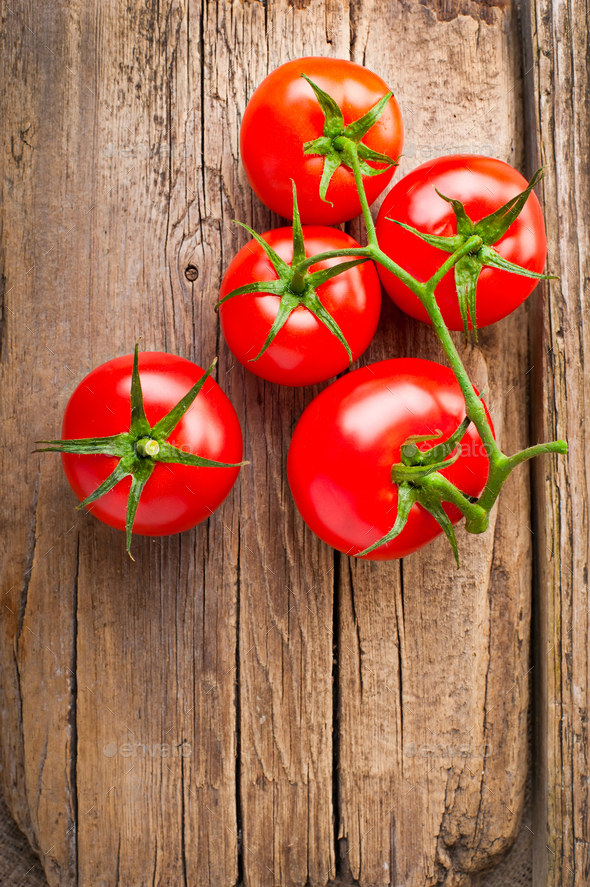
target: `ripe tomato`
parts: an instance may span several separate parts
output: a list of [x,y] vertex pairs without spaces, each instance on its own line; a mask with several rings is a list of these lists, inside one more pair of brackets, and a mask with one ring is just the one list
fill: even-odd
[[[444,195],[462,202],[469,218],[476,223],[492,213],[527,188],[527,183],[521,174],[503,161],[479,155],[457,155],[436,158],[416,168],[397,183],[385,198],[378,216],[376,230],[380,248],[419,281],[427,281],[450,255],[426,242],[387,218],[393,218],[428,234],[450,236],[457,233],[456,219],[452,206],[437,194],[435,188]],[[532,191],[521,212],[505,233],[492,247],[501,257],[530,271],[542,273],[547,251],[545,228],[540,203]],[[505,317],[523,302],[539,281],[494,267],[484,266],[477,281],[476,326],[484,327]],[[395,303],[407,314],[429,323],[427,313],[417,297],[389,271],[379,265],[379,273],[385,289]],[[449,271],[437,286],[436,298],[448,328],[455,330],[463,329],[453,271]]]
[[[303,145],[320,137],[323,133],[324,115],[312,88],[300,74],[305,73],[313,82],[332,97],[340,108],[346,125],[360,118],[390,91],[382,79],[362,66],[347,60],[321,57],[308,57],[285,63],[267,76],[254,92],[244,112],[240,134],[241,159],[250,184],[257,195],[271,210],[286,218],[292,218],[292,178],[296,183],[302,222],[333,225],[360,215],[361,209],[352,171],[342,164],[333,175],[327,193],[328,204],[320,198],[319,192],[324,162],[324,156],[304,154]],[[403,148],[403,125],[398,104],[392,95],[379,119],[362,138],[362,142],[374,151],[397,160]],[[377,176],[363,176],[369,204],[373,202],[391,180],[395,167],[391,166]]]
[[[349,358],[343,345],[313,313],[301,304],[294,309],[272,343],[257,361],[251,360],[260,352],[279,310],[280,296],[266,293],[254,293],[233,297],[220,306],[221,327],[228,346],[239,361],[255,374],[272,382],[293,386],[314,384],[328,379],[349,367]],[[337,323],[349,345],[354,361],[364,352],[375,334],[381,307],[381,289],[378,275],[371,261],[342,272],[317,288],[317,294],[323,306]],[[258,281],[277,281],[277,274],[260,244],[252,240],[238,252],[228,267],[221,286],[220,300],[234,289]],[[331,250],[358,248],[358,243],[339,229],[317,226],[303,226],[303,238],[307,257]],[[284,227],[267,232],[261,236],[287,264],[293,257],[292,228]],[[346,262],[346,257],[316,263],[310,268],[311,273]]]
[[[345,375],[322,391],[304,411],[295,429],[288,454],[287,473],[294,500],[304,520],[316,535],[333,547],[350,555],[357,554],[387,534],[395,522],[397,511],[397,485],[391,481],[391,465],[400,462],[401,447],[412,435],[434,435],[442,431],[440,441],[448,440],[465,418],[465,403],[457,381],[449,368],[424,359],[392,359],[372,364]],[[478,496],[484,487],[488,472],[488,459],[476,428],[470,425],[461,443],[461,454],[455,463],[441,472],[467,495]],[[364,557],[368,559],[385,560],[403,557],[421,548],[443,532],[436,520],[418,504],[414,504],[405,527],[399,536]],[[462,515],[456,507],[445,503],[443,507],[454,524]]]
[[[212,514],[228,494],[239,473],[239,467],[203,467],[157,462],[142,492],[133,526],[134,534],[159,536],[174,534],[191,528]],[[71,395],[63,415],[62,439],[102,438],[128,431],[130,427],[130,400],[133,354],[106,361],[89,373]],[[233,406],[214,380],[209,378],[191,406],[168,437],[168,442],[187,453],[222,462],[240,462],[242,454],[242,439],[240,425]],[[139,371],[147,420],[152,426],[166,415],[187,393],[205,373],[199,366],[181,357],[162,352],[144,352],[139,355]],[[61,452],[63,467],[71,488],[82,502],[115,470],[119,458],[100,454],[74,454]],[[119,529],[125,529],[127,503],[132,479],[128,475],[112,489],[87,507],[102,522]]]

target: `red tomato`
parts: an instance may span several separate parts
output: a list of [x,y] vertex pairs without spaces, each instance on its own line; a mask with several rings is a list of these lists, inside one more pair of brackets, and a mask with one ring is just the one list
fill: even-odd
[[[395,522],[397,511],[397,485],[391,481],[391,465],[399,462],[401,447],[410,436],[443,433],[439,440],[426,442],[425,448],[449,438],[465,418],[465,403],[457,381],[449,368],[424,359],[394,359],[375,363],[345,375],[322,391],[304,411],[295,429],[288,454],[287,473],[294,500],[304,520],[316,535],[333,547],[350,555],[357,554],[387,534]],[[484,487],[488,472],[488,459],[477,431],[471,423],[462,441],[460,458],[442,473],[467,495],[478,496]],[[386,560],[403,557],[421,548],[443,532],[436,520],[419,505],[415,504],[400,535],[364,557],[374,560]],[[456,507],[445,503],[443,507],[454,524],[462,516]]]
[[[345,125],[359,119],[390,91],[382,79],[367,69],[351,61],[324,57],[309,57],[295,60],[282,65],[266,77],[253,94],[244,113],[240,134],[241,159],[249,181],[257,196],[273,211],[286,218],[292,218],[292,178],[296,182],[301,221],[319,224],[337,224],[355,217],[362,212],[351,169],[342,165],[334,173],[327,192],[328,204],[319,197],[319,190],[324,162],[324,156],[312,156],[303,154],[303,144],[322,136],[324,115],[311,86],[300,75],[304,73],[335,100],[342,112]],[[392,95],[379,119],[361,140],[373,150],[396,160],[403,150],[403,125],[398,104]],[[391,180],[395,167],[391,166],[378,176],[363,177],[369,203],[373,202]]]
[[[418,167],[398,182],[385,198],[378,216],[376,230],[380,247],[390,257],[421,282],[428,280],[450,255],[427,243],[388,219],[393,218],[429,234],[449,236],[457,233],[456,219],[451,205],[437,195],[435,188],[447,197],[461,200],[471,221],[476,222],[494,212],[526,188],[527,182],[520,173],[502,161],[478,155],[458,155],[437,158]],[[539,274],[544,268],[547,250],[544,222],[540,205],[533,191],[520,214],[493,248],[505,259]],[[477,285],[476,321],[478,327],[484,327],[505,317],[523,302],[536,286],[538,281],[489,266],[482,269]],[[425,310],[417,297],[389,271],[379,265],[379,273],[387,293],[404,312],[422,321],[430,322]],[[447,326],[455,331],[463,329],[453,271],[449,271],[437,287],[436,298]]]
[[[263,345],[279,309],[280,297],[276,295],[257,293],[233,297],[220,307],[221,328],[228,345],[239,361],[255,374],[272,382],[293,386],[314,384],[328,379],[349,367],[349,359],[345,348],[332,332],[305,307],[300,305],[294,310],[272,343],[258,361],[252,361]],[[366,262],[340,274],[319,287],[317,293],[320,301],[339,326],[356,360],[369,345],[376,331],[381,307],[381,289],[378,275],[372,262]],[[253,239],[237,253],[228,267],[221,286],[220,300],[234,289],[256,281],[277,280],[277,275],[261,246]],[[303,226],[303,233],[306,255],[310,257],[325,251],[358,247],[358,243],[339,229],[316,226]],[[266,232],[262,236],[286,263],[290,263],[293,255],[292,229],[285,227]],[[349,257],[318,262],[310,268],[312,272],[350,261]]]
[[[198,467],[158,462],[142,493],[133,526],[133,534],[158,536],[174,534],[191,528],[212,514],[230,492],[240,468]],[[72,394],[65,410],[62,428],[62,439],[69,439],[111,436],[130,429],[130,398],[133,354],[106,361],[85,377]],[[209,378],[192,405],[168,438],[168,442],[188,453],[223,462],[240,462],[242,455],[242,439],[240,425],[233,406],[214,380]],[[139,354],[139,368],[147,420],[152,425],[165,416],[205,373],[199,366],[181,357],[162,352],[145,352]],[[62,453],[64,471],[72,489],[81,501],[93,492],[115,468],[119,460],[115,457],[102,455],[77,455]],[[126,507],[132,479],[128,475],[109,492],[89,505],[88,509],[103,522],[118,529],[125,529]]]

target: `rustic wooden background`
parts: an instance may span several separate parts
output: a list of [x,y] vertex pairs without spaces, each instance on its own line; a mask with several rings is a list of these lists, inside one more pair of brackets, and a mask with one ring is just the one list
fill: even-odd
[[[535,773],[535,885],[583,885],[589,880],[587,753],[588,526],[583,345],[587,334],[585,288],[588,281],[588,9],[578,0],[568,6],[535,0],[522,7],[469,0],[276,0],[104,2],[11,0],[3,5],[1,430],[3,434],[1,683],[1,782],[10,811],[40,856],[50,887],[141,885],[300,887],[329,883],[461,887],[503,858],[520,829],[527,769]],[[285,477],[285,459],[293,424],[318,389],[285,390],[260,381],[236,364],[221,338],[213,306],[225,267],[245,239],[233,217],[264,230],[279,223],[252,195],[239,162],[238,130],[247,99],[267,72],[288,59],[315,54],[349,57],[377,71],[397,93],[407,129],[401,173],[438,154],[461,151],[493,154],[530,173],[538,158],[548,167],[543,189],[549,227],[550,267],[562,280],[535,292],[530,306],[485,332],[465,356],[478,388],[486,387],[496,431],[508,452],[534,437],[568,436],[572,450],[570,461],[543,460],[534,471],[534,518],[527,470],[510,478],[485,537],[458,536],[464,564],[458,573],[442,540],[401,563],[363,563],[337,554],[310,535],[293,507]],[[205,524],[180,537],[135,540],[136,564],[128,561],[121,535],[78,512],[57,458],[29,454],[36,438],[56,436],[69,393],[90,368],[131,348],[139,334],[146,349],[169,350],[205,365],[218,353],[218,380],[239,412],[250,462],[224,506]],[[403,355],[442,356],[431,331],[401,315],[385,300],[379,333],[362,362]],[[528,756],[527,713],[532,676],[538,714],[534,762]],[[536,559],[534,657],[530,646],[533,553]],[[200,270],[193,284],[184,275],[188,263]]]

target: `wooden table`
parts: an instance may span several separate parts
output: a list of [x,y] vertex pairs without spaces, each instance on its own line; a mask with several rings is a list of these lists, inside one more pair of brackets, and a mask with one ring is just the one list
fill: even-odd
[[[536,711],[535,885],[588,884],[588,527],[583,344],[588,344],[588,140],[587,5],[531,0],[518,13],[511,4],[454,0],[330,2],[270,0],[55,3],[14,0],[3,8],[3,132],[1,389],[4,481],[2,507],[1,775],[5,796],[21,829],[38,850],[51,886],[234,885],[301,887],[328,883],[459,887],[504,855],[518,833],[527,767],[527,709],[532,678]],[[463,566],[457,572],[444,539],[400,563],[361,563],[337,554],[312,536],[293,507],[285,476],[286,453],[294,423],[318,389],[284,390],[256,379],[235,362],[222,339],[214,307],[223,270],[246,237],[234,217],[262,231],[280,223],[253,197],[239,162],[238,130],[247,99],[268,71],[290,58],[313,54],[349,57],[378,72],[394,89],[405,117],[406,143],[401,173],[438,154],[461,151],[493,154],[530,173],[540,159],[548,169],[541,191],[547,215],[551,271],[562,279],[538,290],[524,309],[484,333],[464,355],[475,382],[487,395],[498,437],[508,452],[535,438],[566,436],[571,445],[570,461],[545,459],[535,466],[532,517],[529,473],[523,468],[507,484],[485,537],[458,532]],[[207,523],[179,537],[134,540],[136,564],[125,553],[122,535],[77,511],[57,457],[30,455],[35,439],[57,436],[67,397],[91,367],[131,349],[139,334],[146,350],[168,350],[207,366],[218,353],[217,379],[238,410],[250,462],[224,505]],[[385,298],[379,333],[361,363],[404,354],[442,359],[432,331],[400,314]],[[532,556],[536,562],[534,642],[531,647]],[[199,270],[194,283],[185,274],[189,263]]]

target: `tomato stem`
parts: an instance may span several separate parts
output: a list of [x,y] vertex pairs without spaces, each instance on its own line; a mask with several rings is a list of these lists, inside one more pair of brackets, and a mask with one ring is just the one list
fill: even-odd
[[346,146],[345,150],[348,162],[354,174],[368,236],[369,244],[362,253],[388,270],[401,280],[419,298],[427,313],[464,396],[467,416],[476,426],[489,458],[489,474],[483,493],[476,502],[472,502],[451,482],[437,471],[422,478],[416,477],[411,484],[440,500],[454,504],[466,516],[466,529],[472,533],[484,533],[489,523],[489,514],[498,497],[504,483],[515,467],[536,456],[549,453],[567,454],[567,442],[560,440],[530,447],[509,457],[502,452],[496,441],[483,404],[475,390],[462,361],[436,300],[435,292],[438,285],[447,273],[466,257],[478,252],[484,245],[483,233],[475,231],[451,254],[430,279],[425,282],[419,282],[384,253],[379,246],[364,187],[360,166],[354,145]]
[[135,442],[135,448],[138,455],[143,458],[158,456],[160,448],[159,442],[151,438],[141,438]]
[[346,139],[344,142],[344,152],[346,157],[353,172],[358,193],[365,225],[367,232],[369,245],[378,249],[378,243],[376,233],[375,225],[372,218],[368,201],[366,195],[360,164],[357,147],[355,143]]
[[302,273],[295,269],[293,272],[289,285],[291,292],[296,295],[301,295],[304,291],[306,286],[305,277]]
[[307,78],[324,112],[325,122],[322,138],[303,144],[304,153],[326,155],[319,196],[325,200],[327,187],[332,174],[342,162],[352,170],[368,238],[368,247],[354,251],[335,251],[298,263],[296,271],[303,275],[312,262],[343,255],[364,256],[380,264],[400,280],[419,298],[429,317],[465,399],[467,419],[473,422],[485,447],[489,460],[489,475],[483,492],[477,502],[468,497],[437,470],[458,457],[446,458],[456,445],[455,437],[461,433],[461,427],[449,441],[431,448],[426,458],[420,457],[417,448],[402,451],[402,462],[392,466],[392,480],[398,486],[398,512],[394,525],[387,535],[357,555],[364,556],[402,533],[412,507],[418,502],[436,518],[449,539],[458,563],[457,547],[452,525],[442,506],[442,501],[454,504],[466,518],[466,529],[473,533],[483,532],[488,526],[490,512],[506,479],[517,465],[535,456],[547,453],[567,453],[567,443],[561,440],[530,447],[509,457],[502,452],[496,442],[484,405],[473,387],[436,300],[435,289],[448,272],[455,268],[455,281],[466,340],[471,324],[477,341],[475,309],[477,280],[484,263],[540,279],[548,276],[534,273],[506,261],[490,247],[506,232],[521,212],[533,188],[542,177],[542,169],[536,172],[526,189],[495,212],[476,223],[468,217],[461,202],[437,192],[442,199],[452,204],[457,221],[457,235],[446,237],[427,235],[406,225],[401,225],[428,242],[451,254],[429,280],[421,283],[385,254],[380,248],[364,185],[363,175],[378,175],[380,170],[367,166],[366,159],[383,162],[389,159],[370,151],[359,139],[379,118],[388,97],[355,124],[344,127],[342,113],[335,101]]
[[[380,250],[376,235],[375,227],[366,195],[357,149],[355,144],[351,142],[347,147],[347,158],[354,175],[364,221],[368,236],[369,244],[365,249],[364,254],[384,265],[394,274],[413,292],[422,300],[425,285],[419,282],[404,269],[388,257]],[[359,250],[356,255],[362,255]]]

